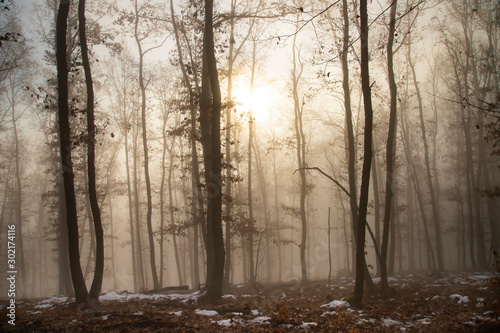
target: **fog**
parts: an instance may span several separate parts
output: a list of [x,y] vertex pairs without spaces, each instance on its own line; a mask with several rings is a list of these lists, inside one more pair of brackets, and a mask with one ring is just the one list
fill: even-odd
[[[66,52],[68,84],[58,87],[55,32],[59,2],[9,2],[0,13],[0,218],[0,296],[5,299],[11,286],[8,277],[15,274],[17,299],[76,294],[70,271],[70,252],[76,250],[84,283],[91,289],[99,262],[99,228],[95,228],[89,146],[95,147],[96,198],[103,230],[103,281],[97,292],[135,292],[183,286],[192,290],[204,289],[220,278],[222,286],[246,284],[254,287],[279,282],[325,281],[340,276],[356,277],[356,247],[361,223],[366,266],[364,279],[403,273],[497,270],[500,245],[499,156],[499,3],[494,1],[375,1],[368,3],[368,29],[363,30],[357,1],[346,1],[346,26],[342,1],[226,1],[214,3],[213,34],[217,82],[210,62],[203,73],[204,5],[198,1],[175,1],[171,7],[171,1],[89,1],[86,10],[86,29],[94,96],[95,129],[89,130],[88,78],[84,70],[76,3],[70,5]],[[69,144],[61,148],[60,116],[61,87],[67,88],[70,132]],[[64,173],[74,182],[78,242],[68,232],[68,190]],[[363,71],[362,35],[368,31],[368,78]],[[367,110],[366,84],[373,110]],[[221,95],[218,116],[216,81]],[[371,111],[373,127],[367,121]]]

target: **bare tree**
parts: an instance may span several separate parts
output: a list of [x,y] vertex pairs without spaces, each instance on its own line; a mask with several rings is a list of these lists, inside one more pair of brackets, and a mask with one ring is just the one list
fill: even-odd
[[206,184],[207,188],[207,233],[206,242],[207,264],[206,296],[209,301],[214,301],[221,298],[225,256],[224,251],[224,244],[222,228],[221,151],[220,126],[221,104],[221,96],[214,48],[213,23],[213,0],[205,0],[205,19],[203,52],[202,91],[200,99],[200,116]]
[[79,237],[75,194],[73,165],[71,155],[71,134],[69,122],[68,83],[67,44],[66,40],[67,26],[67,22],[70,6],[69,0],[61,0],[57,16],[56,33],[57,49],[56,53],[57,65],[58,91],[58,108],[59,122],[60,142],[61,164],[63,175],[66,209],[66,217],[68,232],[69,252],[71,273],[76,300],[77,305],[84,305],[87,301],[88,293],[80,264],[79,255]]

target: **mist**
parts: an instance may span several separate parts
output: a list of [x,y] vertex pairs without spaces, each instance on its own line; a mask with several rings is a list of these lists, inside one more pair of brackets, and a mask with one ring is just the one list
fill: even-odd
[[342,277],[356,282],[343,292],[353,306],[367,300],[367,290],[390,291],[393,277],[427,273],[437,277],[467,272],[497,273],[500,245],[499,157],[499,3],[490,1],[316,1],[222,1],[209,5],[212,1],[108,1],[75,3],[51,1],[21,3],[14,0],[3,4],[0,13],[0,218],[0,292],[2,300],[68,296],[92,308],[102,294],[186,291],[200,292],[211,304],[237,286],[256,294],[270,286],[324,283],[329,286]]

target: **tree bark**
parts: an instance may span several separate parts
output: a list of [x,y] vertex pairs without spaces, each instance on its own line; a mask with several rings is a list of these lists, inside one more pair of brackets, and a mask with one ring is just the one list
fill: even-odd
[[[224,242],[222,230],[222,221],[221,158],[221,139],[220,135],[221,111],[221,94],[217,70],[214,47],[213,24],[213,0],[205,0],[205,21],[203,47],[203,63],[202,92],[200,100],[200,118],[202,133],[203,150],[207,191],[207,235],[206,240],[207,268],[206,299],[211,302],[221,299],[222,294],[222,282],[224,271],[224,263],[225,259]],[[210,97],[212,97],[212,101],[210,109]]]
[[362,180],[360,192],[358,222],[356,236],[356,280],[354,289],[353,300],[354,305],[360,306],[362,302],[363,294],[365,259],[364,248],[367,210],[372,156],[372,140],[373,112],[371,96],[371,90],[369,72],[368,26],[367,0],[361,0],[360,3],[361,41],[361,73],[362,87],[365,115],[364,150],[362,174]]
[[135,14],[134,35],[139,52],[139,84],[141,91],[141,112],[142,136],[144,155],[144,172],[146,185],[147,207],[147,212],[146,221],[148,232],[150,259],[150,264],[152,275],[154,289],[160,288],[156,267],[155,252],[155,245],[152,224],[152,197],[151,184],[149,172],[149,161],[147,135],[146,114],[146,87],[145,87],[143,70],[144,64],[144,53],[142,49],[142,45],[138,35],[138,28],[139,14],[137,0],[135,0]]
[[94,278],[89,293],[89,298],[98,301],[102,285],[104,265],[104,238],[100,211],[97,198],[96,183],[95,154],[95,136],[96,132],[94,118],[94,94],[92,77],[88,52],[86,32],[85,0],[79,0],[78,10],[79,28],[79,34],[83,67],[84,67],[87,97],[87,148],[88,188],[90,204],[94,223],[94,228],[96,240],[96,252]]
[[296,33],[293,40],[293,52],[292,56],[293,61],[292,78],[292,92],[294,103],[294,125],[295,131],[297,162],[299,168],[300,190],[300,208],[301,230],[302,228],[300,246],[301,278],[304,283],[308,280],[307,275],[306,250],[307,232],[306,205],[306,198],[307,192],[306,187],[305,158],[305,136],[303,132],[302,115],[303,107],[300,103],[298,92],[298,84],[303,70],[303,66],[300,62],[300,69],[297,69],[296,40]]
[[68,231],[69,255],[72,280],[75,293],[76,303],[81,306],[87,302],[88,294],[80,263],[79,240],[74,180],[73,164],[71,157],[71,134],[69,120],[68,85],[67,44],[66,40],[67,22],[70,6],[69,0],[61,0],[57,16],[56,31],[56,53],[58,92],[58,106],[61,164],[63,177],[66,207],[66,219]]
[[388,77],[390,93],[390,111],[388,136],[386,150],[386,189],[384,213],[382,241],[381,246],[381,286],[382,290],[386,290],[388,286],[387,274],[388,276],[387,259],[389,238],[389,234],[391,226],[391,222],[394,223],[394,217],[391,218],[393,199],[393,194],[395,183],[396,137],[397,125],[397,88],[395,80],[393,58],[394,54],[393,49],[395,31],[397,0],[391,4],[389,28],[389,37],[387,47]]

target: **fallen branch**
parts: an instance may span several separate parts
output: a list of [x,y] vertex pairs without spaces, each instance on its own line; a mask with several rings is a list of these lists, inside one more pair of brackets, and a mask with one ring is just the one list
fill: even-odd
[[189,290],[189,286],[187,285],[183,285],[179,286],[172,286],[156,289],[149,290],[144,293],[148,294],[159,293],[168,291],[183,290]]

